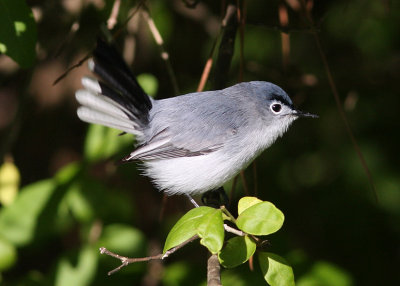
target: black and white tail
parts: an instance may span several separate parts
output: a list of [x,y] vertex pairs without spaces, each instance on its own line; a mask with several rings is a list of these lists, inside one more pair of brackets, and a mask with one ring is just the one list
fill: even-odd
[[149,117],[149,112],[152,107],[152,100],[139,85],[132,73],[120,55],[114,47],[99,39],[96,47],[93,53],[93,58],[89,60],[89,69],[101,79],[99,80],[87,77],[82,78],[82,83],[85,89],[80,90],[76,92],[76,98],[81,105],[78,109],[77,113],[79,118],[83,121],[102,125],[118,129],[125,132],[137,135],[142,135],[142,131],[148,123]]

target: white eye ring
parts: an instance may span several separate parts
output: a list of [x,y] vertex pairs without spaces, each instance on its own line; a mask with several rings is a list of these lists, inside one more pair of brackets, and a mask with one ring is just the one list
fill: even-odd
[[282,110],[282,105],[279,103],[274,103],[270,105],[270,107],[271,111],[275,114],[279,114]]

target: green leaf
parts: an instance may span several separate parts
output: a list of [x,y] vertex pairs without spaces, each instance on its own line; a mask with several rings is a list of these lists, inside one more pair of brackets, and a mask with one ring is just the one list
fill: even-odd
[[332,286],[338,285],[345,286],[350,286],[355,284],[350,274],[344,270],[333,264],[325,261],[319,261],[314,264],[309,272],[305,274],[297,281],[296,285],[301,286],[319,286],[317,285]]
[[259,260],[259,264],[265,280],[272,286],[295,286],[293,270],[291,266],[289,266],[285,259],[275,254],[267,252],[260,252],[258,255]]
[[4,239],[0,237],[0,272],[2,272],[7,269],[14,265],[17,259],[17,253],[16,249],[11,243]]
[[21,190],[19,195],[13,204],[2,209],[0,213],[0,235],[2,236],[15,245],[20,246],[27,244],[33,239],[38,221],[38,219],[55,189],[56,189],[56,185],[53,180],[43,180],[27,186]]
[[70,186],[65,198],[64,202],[68,208],[68,210],[73,216],[76,220],[82,223],[86,223],[92,221],[95,217],[95,210],[91,203],[88,199],[83,193],[84,191],[79,184],[75,182]]
[[197,234],[197,230],[196,227],[198,222],[202,217],[207,210],[208,207],[199,207],[193,209],[188,212],[181,218],[179,220],[174,226],[169,233],[165,242],[164,247],[163,253],[187,240]]
[[275,232],[279,230],[283,224],[284,220],[284,216],[282,212],[271,203],[269,202],[261,202],[250,207],[245,210],[241,213],[237,219],[236,223],[239,229],[247,233],[255,235],[267,235]]
[[144,73],[137,76],[137,80],[141,86],[147,94],[153,97],[156,95],[158,88],[158,83],[157,79],[154,75],[146,73]]
[[20,175],[17,167],[11,162],[5,161],[0,167],[0,203],[6,206],[11,204],[15,199],[17,195],[20,181]]
[[17,62],[22,68],[27,68],[33,65],[36,57],[35,47],[37,38],[36,24],[31,10],[27,5],[24,0],[0,0],[0,53],[3,53],[7,55]]
[[141,231],[128,225],[120,224],[111,224],[104,227],[101,238],[99,240],[98,245],[101,247],[105,247],[111,251],[115,252],[119,254],[127,256],[136,257],[145,255],[147,247],[146,243],[146,239]]
[[227,268],[232,268],[244,263],[253,255],[256,249],[256,245],[253,240],[246,236],[239,237],[234,237],[228,240],[226,244],[222,250],[219,254],[219,260],[222,265]]
[[67,258],[62,258],[59,263],[57,269],[55,280],[55,286],[68,286],[72,285],[77,286],[81,286],[90,285],[93,280],[95,276],[99,257],[97,248],[90,246],[86,246],[79,252],[73,263]]
[[118,136],[122,131],[95,124],[90,124],[85,142],[84,150],[85,156],[89,161],[96,161],[104,159],[108,159],[110,156],[114,155],[123,148],[128,146],[129,144],[133,144],[133,139],[132,135],[128,134],[122,136]]
[[238,203],[238,215],[240,215],[243,211],[252,206],[261,202],[263,201],[255,197],[244,197],[240,199]]
[[218,253],[221,249],[223,245],[224,237],[224,229],[223,225],[222,212],[220,209],[216,209],[207,207],[208,210],[198,222],[197,225],[197,233],[201,239],[200,242],[203,245],[208,248],[209,251],[214,254]]
[[201,243],[208,248],[211,252],[216,253],[222,248],[224,233],[223,227],[222,212],[221,210],[203,206],[201,207],[195,208],[186,213],[174,226],[168,234],[164,247],[164,253],[168,250],[182,243],[197,234],[201,239],[202,237]]
[[78,162],[73,162],[61,168],[57,173],[54,178],[56,179],[57,183],[62,184],[67,184],[74,180],[81,170],[81,164],[77,163]]

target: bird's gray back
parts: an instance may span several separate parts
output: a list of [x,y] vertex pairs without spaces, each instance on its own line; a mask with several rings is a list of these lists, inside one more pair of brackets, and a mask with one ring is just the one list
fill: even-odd
[[155,101],[153,108],[150,113],[150,127],[147,133],[147,138],[151,138],[166,129],[165,136],[170,137],[171,141],[176,147],[180,147],[194,151],[200,150],[225,143],[235,136],[239,136],[243,129],[248,128],[258,128],[258,124],[262,124],[262,115],[263,109],[260,105],[265,104],[262,96],[260,96],[250,83],[243,83],[223,90],[195,93],[185,95],[167,99]]

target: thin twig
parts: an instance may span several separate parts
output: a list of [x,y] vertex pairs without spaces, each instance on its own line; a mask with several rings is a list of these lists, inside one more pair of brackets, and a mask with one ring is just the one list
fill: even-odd
[[228,226],[230,225],[224,224],[224,227],[225,231],[229,232],[238,236],[244,236],[247,234],[243,232],[243,231],[235,229],[235,228]]
[[72,24],[68,33],[62,40],[60,45],[55,50],[55,54],[54,52],[53,58],[58,58],[63,51],[65,47],[67,47],[80,27],[80,25],[79,21],[74,21]]
[[57,84],[60,81],[66,77],[69,73],[71,71],[76,68],[81,66],[85,61],[91,57],[92,53],[93,52],[88,52],[84,57],[79,60],[79,62],[71,66],[61,75],[53,82],[53,86]]
[[[283,68],[285,71],[288,67],[290,58],[290,37],[288,33],[281,32],[281,39],[282,59]],[[287,27],[289,22],[289,18],[287,8],[282,2],[279,6],[278,10],[279,18],[280,25],[283,27]]]
[[308,22],[310,26],[315,42],[325,69],[330,86],[341,118],[345,126],[347,132],[350,138],[354,148],[359,158],[361,164],[366,174],[368,180],[372,189],[374,197],[376,202],[378,202],[378,196],[372,176],[372,175],[355,137],[342,105],[336,85],[326,56],[322,48],[322,45],[317,31],[315,28],[314,22],[310,13],[312,2],[306,2],[302,0],[300,2],[304,16]]
[[175,74],[172,67],[169,57],[169,53],[166,50],[164,46],[164,42],[159,31],[150,15],[150,13],[147,7],[143,5],[143,16],[147,22],[148,26],[153,37],[161,52],[161,57],[164,61],[166,65],[167,71],[169,75],[170,79],[172,83],[175,95],[179,95],[180,93]]
[[121,0],[114,0],[114,2],[110,16],[108,20],[107,21],[107,28],[110,30],[112,30],[116,24],[121,2]]
[[236,6],[232,5],[228,5],[225,16],[222,22],[222,26],[224,27],[221,40],[218,51],[218,55],[214,72],[213,81],[213,89],[220,89],[225,87],[227,80],[232,58],[234,53],[235,39],[238,24],[237,22],[237,18],[232,16],[236,13]]
[[229,20],[233,15],[234,10],[230,7],[228,7],[225,16],[221,22],[221,27],[220,31],[218,35],[215,39],[212,47],[207,61],[203,70],[203,71],[200,82],[197,89],[198,92],[203,91],[211,70],[213,63],[213,57],[218,40],[227,24]]
[[209,57],[207,61],[202,74],[199,85],[198,84],[197,92],[203,91],[208,78],[210,73],[213,61],[212,57]]
[[239,24],[240,46],[240,62],[239,75],[238,82],[242,82],[243,81],[244,61],[244,30],[245,26],[246,10],[246,4],[245,0],[242,1],[242,6],[239,5],[239,0],[236,1],[238,7],[237,12],[237,16]]
[[118,271],[124,267],[132,263],[143,262],[153,260],[163,260],[175,252],[189,243],[199,238],[198,235],[194,235],[194,236],[183,242],[175,247],[172,248],[167,251],[163,254],[162,253],[157,255],[145,257],[137,258],[131,258],[123,256],[120,255],[110,251],[104,247],[99,248],[101,254],[105,254],[112,257],[119,259],[121,261],[121,265],[112,270],[108,272],[108,275],[111,275]]
[[[92,53],[92,51],[90,51],[77,63],[71,66],[53,82],[53,86],[66,77],[72,70],[81,66],[87,59],[91,57]],[[122,24],[122,27],[117,31],[113,34],[113,39],[117,38],[122,29],[129,21],[139,10],[142,6],[144,1],[140,1],[136,7],[136,8],[128,17]],[[74,31],[72,32],[77,32],[75,31],[79,29],[79,25]],[[73,25],[71,29],[74,27]]]

